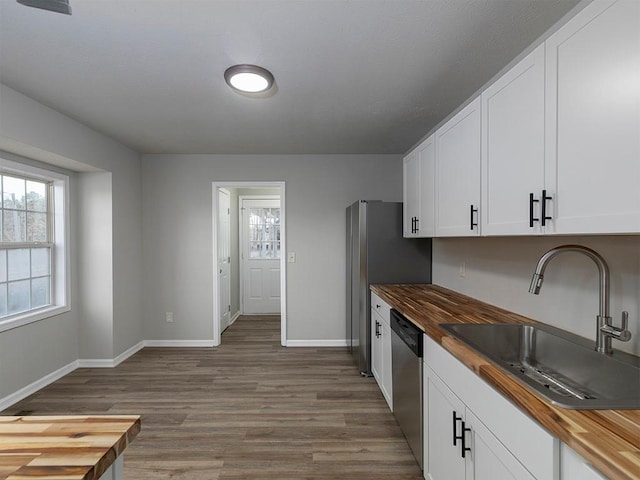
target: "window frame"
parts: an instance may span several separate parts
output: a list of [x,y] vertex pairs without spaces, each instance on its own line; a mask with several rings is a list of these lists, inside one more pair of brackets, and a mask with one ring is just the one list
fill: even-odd
[[[8,175],[50,182],[52,190],[49,195],[49,208],[53,208],[53,214],[49,216],[50,220],[51,268],[50,305],[10,315],[0,318],[0,332],[16,328],[70,311],[70,252],[69,203],[69,188],[70,180],[69,176],[55,171],[9,160],[0,155],[0,171]],[[32,244],[28,248],[36,246]]]

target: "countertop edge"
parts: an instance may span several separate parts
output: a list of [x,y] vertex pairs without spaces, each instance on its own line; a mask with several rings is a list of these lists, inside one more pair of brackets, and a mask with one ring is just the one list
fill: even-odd
[[[640,479],[640,422],[640,410],[573,410],[557,407],[521,383],[513,379],[487,359],[449,334],[438,325],[442,323],[539,323],[534,320],[439,286],[414,284],[410,285],[372,285],[371,290],[406,317],[461,362],[550,433],[574,450],[605,475],[615,479]],[[620,434],[612,429],[621,426],[617,423],[625,423],[627,428]],[[468,311],[470,307],[477,311],[477,315]],[[434,319],[427,320],[422,316],[429,316]]]
[[[141,418],[138,414],[134,416],[116,416],[116,418],[123,419],[130,417],[133,422],[129,428],[124,432],[122,434],[116,443],[108,450],[94,467],[92,472],[88,472],[84,480],[89,480],[100,479],[103,474],[112,466],[116,459],[124,453],[124,451],[137,436],[141,430]],[[109,416],[92,416],[92,418],[113,418]]]
[[[7,464],[19,470],[9,470],[7,479],[28,477],[33,478],[66,478],[66,474],[84,480],[97,480],[112,466],[116,459],[122,455],[127,447],[137,436],[141,430],[141,417],[137,415],[29,415],[27,416],[0,416],[0,441],[4,440],[5,450],[0,445],[0,457],[4,452],[10,456],[23,457],[18,464]],[[58,460],[50,465],[39,460],[34,467],[22,461],[32,460],[53,450],[59,450],[65,439],[59,440],[61,435],[67,437],[73,443],[86,443],[77,447],[80,453],[72,453],[76,446],[72,444],[67,454],[71,459],[70,465],[61,465]],[[88,448],[104,452],[95,463],[75,463],[82,455],[82,448]],[[94,445],[83,441],[97,434],[99,439]],[[41,446],[35,448],[32,443],[34,435]],[[105,443],[105,435],[111,436],[109,442]],[[47,440],[43,444],[42,439],[50,436],[52,441]],[[17,453],[23,451],[27,447],[25,456]],[[65,474],[60,468],[68,470]],[[49,472],[49,467],[54,469]]]

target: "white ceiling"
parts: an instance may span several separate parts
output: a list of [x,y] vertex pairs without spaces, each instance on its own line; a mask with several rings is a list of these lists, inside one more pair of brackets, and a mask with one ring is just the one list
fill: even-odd
[[[68,16],[26,7],[13,0],[0,0],[0,82],[144,153],[403,153],[579,2],[576,0],[201,0],[70,0],[74,15]],[[224,82],[223,70],[236,63],[255,63],[270,69],[276,78],[277,92],[267,98],[247,98],[231,91]]]

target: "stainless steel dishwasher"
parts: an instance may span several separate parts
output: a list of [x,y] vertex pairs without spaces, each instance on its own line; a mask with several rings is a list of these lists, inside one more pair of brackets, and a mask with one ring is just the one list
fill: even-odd
[[422,371],[423,341],[422,332],[414,325],[397,311],[392,308],[391,312],[392,348],[392,379],[393,413],[421,469],[423,468],[422,393]]

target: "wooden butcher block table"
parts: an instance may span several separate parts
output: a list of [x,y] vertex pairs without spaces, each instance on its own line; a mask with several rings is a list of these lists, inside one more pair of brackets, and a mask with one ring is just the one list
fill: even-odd
[[592,465],[612,479],[640,479],[640,410],[573,410],[557,407],[504,372],[485,358],[450,335],[438,325],[445,323],[537,323],[531,319],[480,301],[436,285],[372,285],[371,290],[396,309],[468,367],[559,439],[581,455]]
[[[140,416],[0,416],[0,479],[14,480],[31,479],[80,480],[99,480],[115,463],[121,465],[123,451],[139,432],[141,427]],[[116,474],[109,473],[105,478],[119,478]]]

